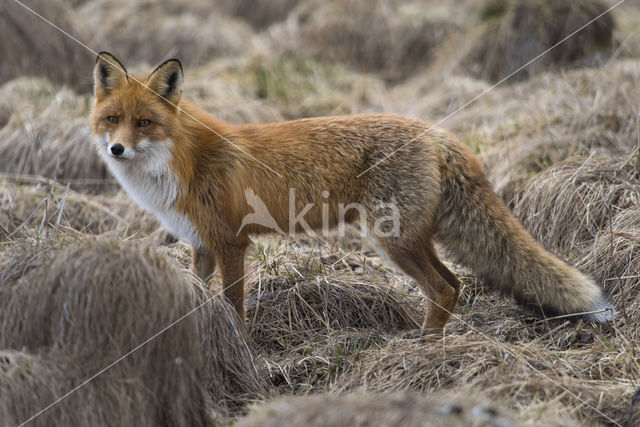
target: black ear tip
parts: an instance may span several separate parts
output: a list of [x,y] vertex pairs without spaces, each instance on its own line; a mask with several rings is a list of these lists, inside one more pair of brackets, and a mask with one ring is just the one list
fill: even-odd
[[113,57],[113,55],[106,51],[102,51],[98,53],[96,57],[96,62],[97,62],[102,58],[109,57]]
[[177,64],[180,70],[181,76],[183,73],[183,68],[182,64],[180,60],[176,58],[172,58],[166,61],[165,60],[165,64],[172,62],[178,63]]

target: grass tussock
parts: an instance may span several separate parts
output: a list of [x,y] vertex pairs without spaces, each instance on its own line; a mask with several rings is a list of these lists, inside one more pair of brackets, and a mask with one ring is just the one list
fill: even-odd
[[[499,81],[522,67],[527,66],[512,78],[521,80],[536,74],[552,66],[565,66],[579,61],[588,62],[593,60],[597,54],[609,52],[612,48],[615,20],[611,14],[606,14],[581,30],[579,34],[559,43],[607,10],[609,6],[607,2],[599,0],[583,0],[568,2],[560,2],[549,0],[491,0],[480,12],[480,20],[485,23],[480,36],[474,37],[475,43],[470,46],[469,55],[463,63],[477,77],[493,82]],[[535,62],[528,64],[531,60],[557,44],[555,48]]]
[[640,190],[637,171],[634,166],[633,159],[617,160],[604,157],[593,156],[588,158],[582,157],[575,157],[547,169],[528,182],[523,188],[521,197],[515,205],[514,212],[532,234],[549,248],[567,257],[578,254],[591,245],[600,231],[609,229],[612,219],[618,214],[636,206],[640,203]]
[[90,137],[90,131],[87,118],[90,108],[90,99],[86,96],[79,96],[67,89],[61,89],[45,79],[22,78],[13,80],[0,87],[0,102],[6,114],[6,123],[0,129],[0,169],[4,173],[15,175],[21,174],[42,176],[70,183],[76,188],[86,188],[97,189],[113,187],[113,182],[104,163],[99,158]]
[[[617,157],[628,156],[637,145],[637,131],[640,121],[638,110],[640,95],[635,83],[640,76],[640,69],[637,62],[622,61],[599,68],[569,71],[560,75],[550,73],[542,74],[518,85],[506,87],[495,91],[456,118],[454,127],[460,127],[465,141],[478,152],[498,193],[511,205],[521,196],[523,186],[528,180],[552,165],[575,155],[587,155],[592,152]],[[497,123],[490,127],[486,123]]]
[[496,403],[476,396],[472,397],[453,394],[441,394],[428,397],[408,392],[369,395],[357,394],[341,396],[331,395],[322,395],[279,399],[261,407],[255,408],[250,415],[238,421],[238,427],[255,427],[259,426],[270,427],[289,425],[316,427],[365,426],[374,425],[382,427],[390,427],[400,425],[410,427],[424,426],[427,419],[429,426],[493,426],[510,425],[519,421],[509,411],[499,407]]
[[[624,422],[634,386],[632,382],[621,382],[615,379],[637,374],[633,353],[634,344],[627,343],[615,349],[605,336],[583,329],[579,336],[568,348],[554,348],[549,344],[566,333],[566,324],[554,325],[552,321],[553,328],[532,341],[507,343],[500,337],[492,338],[500,329],[492,329],[486,334],[469,333],[448,336],[443,340],[423,339],[395,339],[380,349],[371,348],[360,353],[360,365],[356,364],[333,386],[333,391],[342,393],[356,391],[370,393],[410,390],[428,393],[438,390],[457,390],[467,395],[484,392],[497,401],[508,399],[510,408],[517,408],[522,417],[529,420],[541,420],[556,412],[563,418],[576,420],[588,424],[611,421]],[[562,404],[555,408],[557,398]]]
[[267,101],[281,112],[285,119],[292,119],[317,115],[334,115],[359,113],[373,109],[380,104],[380,91],[384,91],[382,82],[372,76],[362,76],[349,70],[338,64],[323,63],[312,59],[289,59],[285,57],[269,58],[256,56],[247,68],[247,75],[258,99]]
[[[640,415],[636,409],[630,411],[634,385],[627,382],[618,382],[610,380],[590,380],[569,375],[554,375],[545,370],[541,370],[547,377],[540,375],[533,376],[531,369],[508,369],[494,368],[465,387],[460,389],[462,393],[481,390],[492,399],[501,399],[505,396],[516,396],[521,403],[519,407],[521,416],[529,422],[540,418],[543,425],[603,425],[634,425],[640,422]],[[586,366],[585,368],[594,370],[603,366],[594,361],[595,365]],[[625,354],[628,363],[632,363],[630,355]],[[607,358],[616,357],[612,353]]]
[[368,283],[345,275],[332,274],[331,277],[311,277],[307,279],[291,278],[271,278],[263,279],[253,286],[248,305],[248,316],[252,338],[262,348],[284,350],[300,345],[313,337],[334,331],[359,330],[392,331],[418,328],[422,319],[420,300],[385,284]]
[[[66,85],[85,92],[92,88],[91,73],[93,66],[92,53],[78,48],[78,44],[55,28],[14,1],[5,1],[0,6],[0,56],[2,60],[0,71],[0,82],[27,75],[32,76],[47,76],[53,82]],[[85,33],[67,12],[67,2],[63,0],[33,0],[24,2],[26,6],[79,39],[87,40],[90,33]]]
[[[99,46],[98,51],[105,49],[130,64],[156,64],[173,57],[179,57],[186,67],[205,63],[216,57],[235,55],[245,52],[250,48],[252,34],[248,25],[231,17],[220,14],[218,9],[206,0],[190,1],[186,3],[178,1],[156,2],[133,2],[125,0],[89,0],[76,10],[77,20],[91,30],[95,45]],[[140,25],[145,29],[140,31]]]
[[89,235],[100,235],[104,237],[129,239],[134,238],[143,238],[161,244],[171,243],[175,240],[160,226],[154,216],[141,210],[123,193],[95,195],[76,191],[51,180],[34,177],[19,177],[15,179],[1,181],[0,190],[0,241],[37,236],[41,237],[54,236],[58,233],[76,235],[79,239]]
[[[21,350],[46,359],[60,360],[66,366],[67,388],[79,386],[83,380],[119,360],[100,377],[114,388],[112,397],[119,402],[111,413],[119,413],[130,410],[130,392],[145,411],[142,425],[208,425],[211,408],[221,412],[238,410],[244,400],[260,398],[265,392],[245,336],[241,333],[234,313],[221,298],[209,298],[198,286],[193,284],[175,263],[148,246],[113,241],[88,240],[77,243],[46,245],[37,248],[31,243],[15,244],[3,253],[0,280],[0,337],[0,348]],[[100,407],[102,399],[95,398],[84,403],[86,407]],[[64,407],[60,407],[50,420],[60,423]],[[16,399],[12,408],[27,403]],[[135,378],[136,382],[128,384],[126,378]],[[202,308],[183,318],[201,304]],[[81,422],[71,416],[75,424]],[[118,359],[130,352],[125,359]]]
[[455,23],[445,14],[432,13],[434,9],[409,4],[399,1],[343,1],[325,2],[312,0],[302,3],[290,16],[287,21],[271,32],[273,39],[272,44],[281,52],[296,56],[311,57],[321,61],[338,62],[347,64],[358,70],[371,73],[377,73],[387,81],[402,80],[409,74],[428,63],[438,45],[450,34],[458,29]]
[[[57,400],[78,385],[78,379],[68,375],[75,369],[63,360],[21,352],[6,350],[0,353],[0,389],[4,395],[0,402],[0,414],[7,425],[19,425],[27,421],[32,426],[75,425],[112,426],[115,418],[124,425],[154,426],[159,425],[195,426],[199,425],[213,427],[224,425],[223,418],[211,410],[201,410],[207,406],[201,401],[183,401],[187,391],[183,389],[177,395],[176,407],[169,407],[159,410],[157,401],[153,393],[143,379],[133,376],[125,378],[117,375],[104,375],[97,377],[63,399]],[[189,370],[179,369],[172,374],[189,375]],[[38,412],[57,401],[57,403],[42,413]],[[178,368],[185,368],[182,364]]]
[[640,300],[639,296],[640,278],[640,225],[640,211],[637,204],[633,207],[618,212],[599,230],[592,245],[585,253],[579,263],[579,267],[591,273],[608,291],[618,305],[623,316],[627,317],[631,326],[634,322],[630,319],[640,313]]
[[[275,282],[294,289],[309,283],[309,276],[316,278],[310,294],[297,309],[281,308],[293,295],[302,298],[297,292],[288,295],[278,286],[274,294],[259,290],[267,280],[251,283],[249,324],[259,310],[276,308],[280,318],[269,319],[264,325],[285,324],[285,329],[276,335],[287,339],[275,346],[263,336],[254,335],[260,354],[259,359],[269,382],[284,394],[335,393],[342,395],[354,392],[372,394],[411,390],[418,393],[430,395],[434,392],[459,391],[467,395],[486,393],[495,401],[503,402],[523,420],[551,425],[563,425],[577,423],[627,422],[629,401],[635,389],[633,378],[639,374],[635,360],[636,343],[630,338],[638,334],[631,320],[613,329],[601,329],[585,323],[564,318],[540,319],[493,294],[488,293],[471,278],[464,278],[460,302],[442,340],[422,336],[414,325],[421,320],[422,299],[409,288],[399,287],[397,291],[413,302],[415,324],[400,330],[379,325],[371,329],[366,325],[349,328],[331,320],[341,319],[342,313],[331,313],[318,288],[323,276],[368,276],[376,271],[381,285],[389,278],[369,260],[352,256],[352,252],[325,254],[326,248],[309,252],[306,243],[301,246],[292,245],[285,252],[275,246],[256,259],[267,273],[289,277]],[[303,335],[290,335],[295,325],[307,325],[306,313],[313,315],[317,326],[305,326]],[[618,305],[622,300],[615,293],[611,296]],[[623,284],[634,288],[631,279]],[[629,320],[636,312],[628,310]],[[342,312],[355,312],[354,307]]]
[[290,13],[301,0],[274,0],[267,2],[257,2],[250,0],[217,0],[216,2],[218,7],[223,9],[229,14],[245,20],[251,24],[255,29],[260,30],[264,29],[274,23],[284,21]]

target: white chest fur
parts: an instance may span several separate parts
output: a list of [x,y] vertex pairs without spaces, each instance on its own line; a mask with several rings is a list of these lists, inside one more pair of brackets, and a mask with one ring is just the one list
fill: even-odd
[[141,141],[131,158],[120,160],[113,157],[104,149],[99,149],[100,153],[105,160],[110,170],[128,194],[140,207],[154,214],[165,228],[173,235],[197,247],[203,246],[202,238],[186,215],[176,210],[173,205],[180,193],[180,187],[177,178],[168,165],[171,158],[170,141],[155,142]]

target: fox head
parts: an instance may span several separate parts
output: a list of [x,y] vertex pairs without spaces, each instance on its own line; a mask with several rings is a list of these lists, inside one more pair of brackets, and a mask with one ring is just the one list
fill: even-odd
[[143,160],[152,162],[159,153],[167,153],[172,139],[171,133],[178,118],[179,109],[178,105],[182,95],[183,73],[180,61],[173,58],[162,63],[146,78],[130,76],[120,61],[107,52],[101,52],[97,57],[94,72],[95,103],[91,115],[91,125],[100,155],[110,163],[138,163]]

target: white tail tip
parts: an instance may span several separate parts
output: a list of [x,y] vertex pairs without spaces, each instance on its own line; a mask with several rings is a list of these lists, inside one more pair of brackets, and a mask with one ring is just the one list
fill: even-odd
[[588,313],[583,316],[585,320],[592,322],[601,323],[605,323],[613,321],[618,313],[614,305],[607,297],[603,295],[597,302],[592,309],[593,313]]

